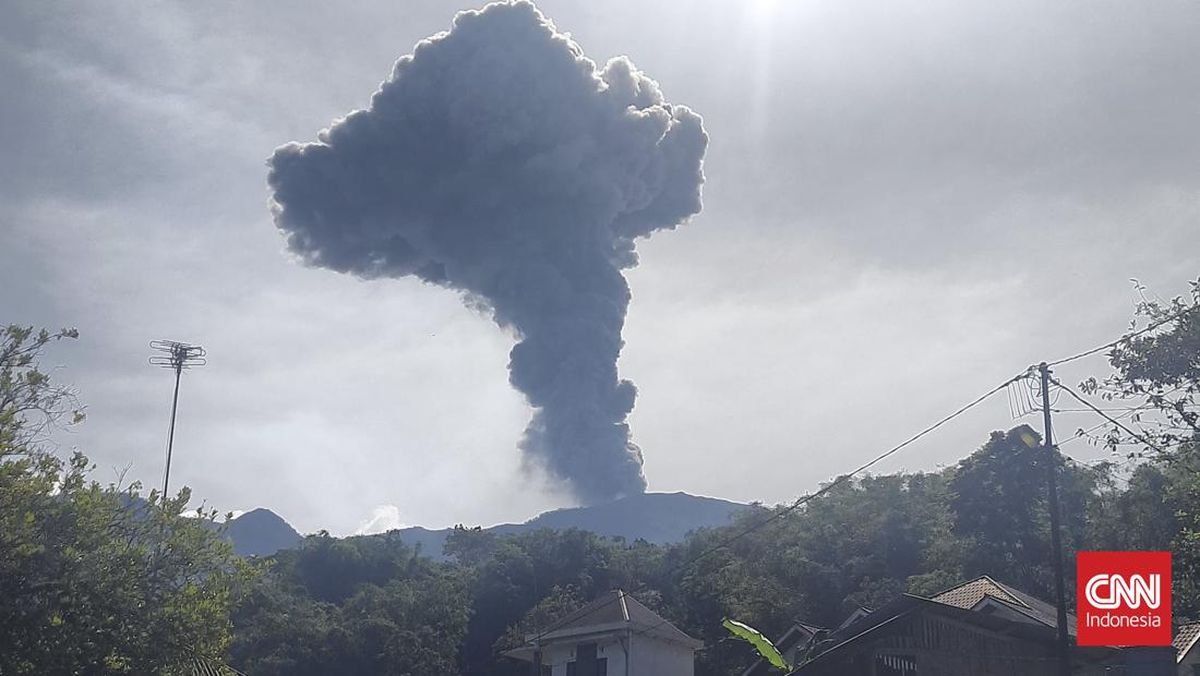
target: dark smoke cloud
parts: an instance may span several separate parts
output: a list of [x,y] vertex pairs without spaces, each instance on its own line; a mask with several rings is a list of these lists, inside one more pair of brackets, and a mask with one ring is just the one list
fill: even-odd
[[355,111],[319,134],[317,142],[280,147],[269,161],[276,225],[286,233],[288,246],[311,264],[364,277],[414,277],[463,292],[468,303],[488,308],[497,323],[514,331],[519,341],[510,353],[510,380],[536,410],[521,443],[524,452],[570,484],[581,501],[602,500],[645,490],[641,453],[630,440],[626,420],[637,394],[632,381],[619,379],[616,367],[630,292],[621,270],[637,264],[633,240],[675,226],[701,210],[702,159],[708,142],[700,117],[685,107],[665,103],[657,84],[620,57],[599,68],[529,3],[516,1],[458,14],[450,31],[419,43],[412,55],[401,58],[366,110]]

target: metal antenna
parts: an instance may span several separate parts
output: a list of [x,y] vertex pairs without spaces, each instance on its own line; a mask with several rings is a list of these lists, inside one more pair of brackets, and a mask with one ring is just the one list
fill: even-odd
[[163,500],[167,500],[167,495],[179,390],[180,377],[183,370],[206,365],[206,352],[201,346],[169,340],[154,340],[148,344],[156,353],[149,357],[149,364],[173,370],[175,374],[174,392],[173,396],[162,495]]

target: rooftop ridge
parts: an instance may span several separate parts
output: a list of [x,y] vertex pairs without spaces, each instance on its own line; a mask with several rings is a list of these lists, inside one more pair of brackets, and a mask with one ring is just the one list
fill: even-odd
[[986,596],[990,596],[1017,606],[1032,610],[1031,606],[1022,598],[1023,593],[1019,593],[1013,588],[998,582],[989,576],[985,574],[966,582],[956,585],[931,596],[930,600],[949,605],[962,608],[971,608]]

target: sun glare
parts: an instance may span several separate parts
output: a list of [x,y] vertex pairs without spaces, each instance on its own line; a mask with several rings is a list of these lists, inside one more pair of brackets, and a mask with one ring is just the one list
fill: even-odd
[[781,0],[748,0],[747,5],[752,13],[758,17],[765,18],[773,14]]

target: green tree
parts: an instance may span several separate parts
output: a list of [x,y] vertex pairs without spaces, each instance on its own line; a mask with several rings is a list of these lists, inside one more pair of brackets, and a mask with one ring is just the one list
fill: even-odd
[[270,570],[235,613],[236,638],[231,651],[233,665],[249,674],[263,675],[315,676],[334,673],[350,676],[381,674],[452,676],[459,674],[459,651],[464,641],[471,607],[469,578],[459,566],[435,563],[408,546],[394,532],[376,536],[336,539],[324,533],[308,537],[299,549],[278,553]]
[[1191,283],[1190,295],[1165,302],[1144,297],[1135,310],[1134,327],[1143,322],[1146,331],[1116,345],[1108,354],[1113,373],[1102,380],[1092,378],[1081,385],[1085,391],[1111,401],[1127,401],[1143,410],[1110,428],[1106,438],[1108,446],[1132,459],[1149,458],[1150,462],[1137,468],[1116,507],[1115,519],[1126,519],[1128,531],[1139,532],[1129,544],[1138,548],[1161,549],[1168,545],[1174,555],[1174,611],[1179,618],[1200,618],[1200,508],[1200,412],[1196,399],[1200,391],[1200,280]]
[[527,636],[544,630],[573,612],[583,607],[585,602],[579,589],[575,585],[554,586],[546,596],[528,611],[520,621],[510,626],[502,637],[496,641],[494,648],[498,651],[508,650],[525,644]]
[[1097,485],[1095,473],[1066,459],[1057,451],[1049,452],[1043,447],[1040,435],[1026,424],[1006,432],[993,432],[988,442],[956,467],[951,478],[951,508],[954,514],[954,534],[967,540],[964,574],[968,577],[987,574],[1043,598],[1052,598],[1053,580],[1047,496],[1048,463],[1054,463],[1061,506],[1064,560],[1070,561],[1071,553],[1085,542],[1089,531],[1088,520]]
[[498,536],[477,526],[472,528],[468,528],[460,524],[454,527],[448,535],[442,551],[448,557],[465,566],[473,566],[483,563],[493,555],[498,545]]
[[878,607],[900,594],[932,570],[952,577],[961,566],[956,538],[951,535],[946,482],[942,475],[917,473],[867,477],[842,483],[797,510],[748,510],[730,527],[699,532],[668,551],[665,564],[675,573],[662,584],[666,617],[708,645],[697,659],[697,674],[729,674],[745,668],[754,657],[741,645],[726,639],[722,619],[733,616],[775,639],[796,620],[829,627],[838,625],[856,606]]
[[1167,453],[1179,444],[1200,442],[1200,412],[1195,399],[1200,392],[1200,280],[1191,283],[1190,297],[1177,297],[1168,302],[1145,299],[1136,307],[1134,327],[1140,318],[1152,330],[1121,342],[1110,351],[1109,357],[1114,373],[1102,381],[1093,378],[1083,383],[1083,390],[1098,394],[1109,400],[1140,400],[1145,408],[1158,412],[1159,416],[1134,435],[1119,427],[1112,429],[1109,438],[1110,445],[1135,444],[1158,453]]
[[190,495],[186,489],[167,501],[153,492],[143,500],[137,484],[121,488],[87,479],[92,467],[79,452],[65,461],[46,451],[41,442],[54,423],[80,421],[71,390],[55,386],[38,365],[38,353],[53,340],[75,336],[74,331],[48,332],[9,326],[0,339],[0,674],[183,674],[195,658],[220,660],[231,637],[230,612],[238,589],[253,574],[215,530],[213,510],[196,519],[183,516]]

